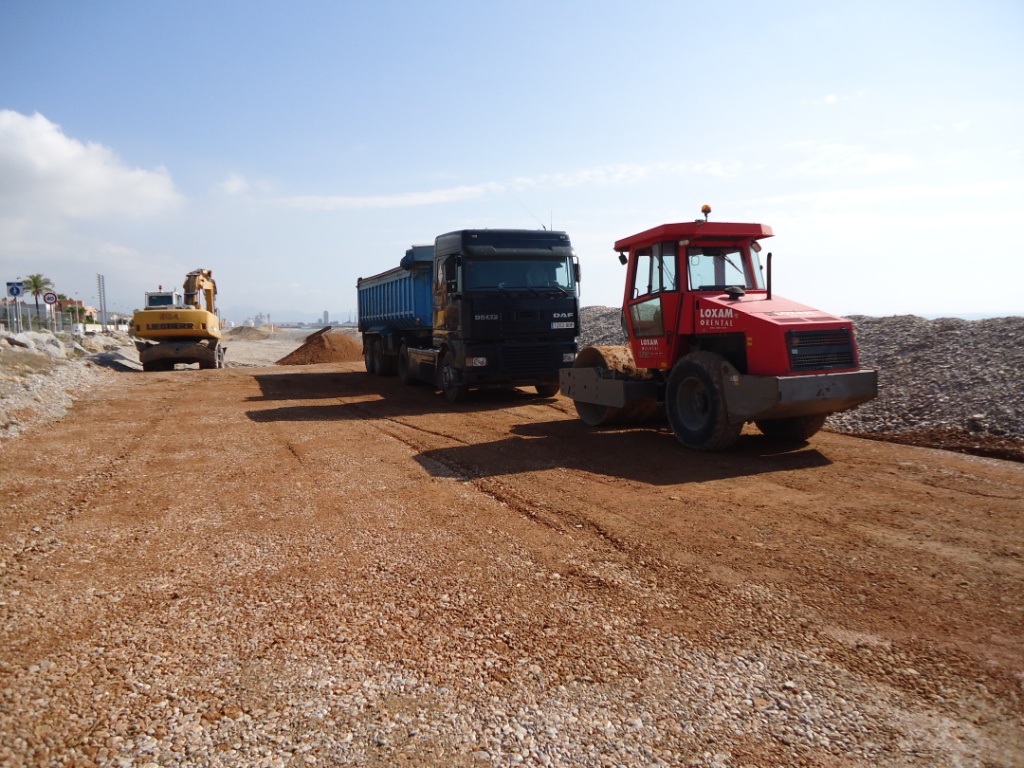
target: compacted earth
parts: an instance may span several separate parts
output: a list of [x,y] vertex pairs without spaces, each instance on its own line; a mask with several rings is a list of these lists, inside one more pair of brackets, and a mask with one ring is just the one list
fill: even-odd
[[365,373],[357,341],[330,335],[273,347],[268,360],[253,353],[261,339],[238,340],[227,369],[142,374],[126,356],[94,370],[63,417],[42,421],[0,441],[0,763],[6,766],[825,766],[840,768],[1024,765],[1024,463],[824,431],[801,446],[778,446],[750,427],[733,451],[710,455],[685,450],[662,423],[595,431],[577,419],[571,400],[524,391],[480,392],[453,406],[438,391]]

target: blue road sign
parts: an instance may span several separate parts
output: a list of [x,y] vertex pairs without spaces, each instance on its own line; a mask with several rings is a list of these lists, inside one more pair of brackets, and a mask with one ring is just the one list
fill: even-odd
[[23,285],[18,282],[7,282],[7,294],[12,297],[16,298],[20,296],[23,292]]

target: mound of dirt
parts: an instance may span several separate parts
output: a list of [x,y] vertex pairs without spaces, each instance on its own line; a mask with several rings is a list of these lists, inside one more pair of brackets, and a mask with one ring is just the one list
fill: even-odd
[[359,361],[363,358],[361,343],[350,335],[346,333],[330,333],[325,329],[309,336],[303,345],[275,363],[279,365],[308,365],[324,363]]
[[225,337],[238,340],[245,340],[258,341],[268,339],[271,335],[270,331],[265,329],[251,326],[239,326],[232,329],[225,334]]

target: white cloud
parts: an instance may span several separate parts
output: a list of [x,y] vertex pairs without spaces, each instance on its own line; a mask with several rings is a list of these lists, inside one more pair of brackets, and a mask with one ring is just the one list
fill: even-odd
[[226,196],[233,196],[245,194],[250,190],[250,185],[243,175],[235,173],[230,173],[227,178],[215,187],[215,190]]
[[[883,206],[899,212],[901,204],[911,200],[920,205],[923,201],[969,201],[995,198],[1010,199],[1019,195],[1024,187],[1020,182],[1003,180],[943,184],[922,184],[888,185],[857,189],[816,189],[807,192],[779,195],[752,200],[751,204],[787,209],[807,205],[834,210],[837,216],[848,217],[850,208]],[[939,218],[948,217],[950,207],[945,205],[935,209]]]
[[141,256],[140,252],[137,249],[113,243],[108,242],[99,246],[98,253],[123,261],[121,262],[130,263]]
[[533,177],[517,177],[513,183],[518,187],[544,187],[551,186],[563,188],[569,187],[630,185],[642,182],[658,172],[659,166],[648,166],[637,164],[614,164],[616,165],[601,166],[551,174],[543,174]]
[[[401,208],[451,203],[501,194],[512,189],[555,187],[559,188],[628,186],[638,184],[656,177],[694,175],[736,177],[745,169],[741,163],[704,162],[691,165],[675,164],[620,164],[578,169],[573,171],[517,177],[510,181],[490,182],[417,192],[403,192],[386,195],[356,196],[328,195],[319,196],[311,195],[278,198],[272,202],[283,207],[314,211],[326,211]],[[231,182],[232,176],[220,188]]]
[[422,192],[409,192],[386,195],[356,196],[299,196],[280,198],[277,202],[285,207],[306,210],[323,211],[351,210],[377,208],[382,209],[430,205],[464,201],[503,191],[504,185],[493,183],[483,183],[477,185],[465,186]]
[[[833,93],[829,93],[824,96],[811,101],[812,104],[822,106],[831,107],[841,103],[847,103],[868,97],[868,90],[861,89],[854,92],[845,94]],[[805,98],[802,103],[808,103]]]
[[748,173],[753,169],[736,160],[725,164],[719,161],[710,161],[695,164],[690,170],[695,175],[709,176],[723,178],[736,178],[740,176],[744,173]]
[[896,153],[872,152],[862,147],[835,143],[795,142],[787,145],[783,148],[788,151],[803,154],[806,158],[780,171],[780,175],[787,176],[870,175],[912,169],[915,165],[914,160],[908,155]]
[[83,143],[64,134],[60,127],[38,113],[28,116],[9,110],[0,110],[0,202],[6,216],[19,215],[35,220],[45,220],[54,217],[80,219],[111,216],[140,217],[155,214],[177,206],[182,200],[165,168],[150,170],[128,167],[111,149],[96,143]]

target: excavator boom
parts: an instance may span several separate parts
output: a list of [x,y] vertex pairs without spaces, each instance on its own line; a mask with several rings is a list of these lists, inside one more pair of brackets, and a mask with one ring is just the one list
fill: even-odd
[[[197,269],[188,273],[183,284],[185,303],[198,309],[205,307],[206,311],[216,314],[215,299],[217,291],[215,282],[212,277],[212,271],[207,269]],[[200,304],[200,293],[203,297],[203,305]]]

